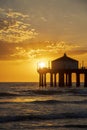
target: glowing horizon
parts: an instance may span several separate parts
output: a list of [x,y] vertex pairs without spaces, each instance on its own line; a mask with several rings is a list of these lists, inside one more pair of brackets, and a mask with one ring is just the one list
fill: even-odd
[[45,62],[41,59],[46,59],[46,63],[62,56],[65,52],[71,57],[78,60],[81,65],[83,59],[84,65],[87,66],[87,28],[86,30],[87,22],[86,6],[87,2],[84,0],[80,1],[76,0],[77,1],[69,0],[49,0],[43,0],[24,0],[16,0],[13,2],[12,0],[4,1],[6,0],[1,0],[0,3],[0,57],[0,82],[5,81],[38,81],[37,66],[37,61],[41,61]]

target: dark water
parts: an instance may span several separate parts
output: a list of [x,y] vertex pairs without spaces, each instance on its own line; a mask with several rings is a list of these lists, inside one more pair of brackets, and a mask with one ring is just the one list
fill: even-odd
[[44,88],[40,88],[38,87],[38,83],[0,83],[0,130],[47,130],[87,130],[87,88],[82,88],[84,87],[78,88],[74,88],[76,87],[70,88],[57,88],[59,87],[53,88],[48,88],[50,87]]

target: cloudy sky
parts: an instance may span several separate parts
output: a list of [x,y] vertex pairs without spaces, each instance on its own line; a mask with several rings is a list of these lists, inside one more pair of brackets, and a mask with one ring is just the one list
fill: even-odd
[[38,75],[36,71],[38,61],[43,60],[50,61],[63,55],[64,51],[65,52],[71,57],[79,60],[80,64],[84,59],[84,63],[86,67],[87,65],[87,0],[0,0],[0,81],[38,81]]

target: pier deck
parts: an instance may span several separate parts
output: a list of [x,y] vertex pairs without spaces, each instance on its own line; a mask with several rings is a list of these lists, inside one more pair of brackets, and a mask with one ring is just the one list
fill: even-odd
[[[46,80],[46,76],[49,72],[50,76],[50,86],[60,86],[58,87],[67,86],[72,86],[72,74],[75,73],[76,75],[76,86],[79,87],[80,85],[80,81],[81,83],[80,78],[80,74],[83,74],[84,76],[84,87],[87,87],[87,69],[83,68],[77,69],[57,69],[43,68],[41,70],[41,68],[37,70],[39,74],[39,86],[45,86],[48,84],[46,82],[47,78]],[[59,76],[59,78],[57,78],[57,73]],[[58,84],[57,82],[58,80]]]

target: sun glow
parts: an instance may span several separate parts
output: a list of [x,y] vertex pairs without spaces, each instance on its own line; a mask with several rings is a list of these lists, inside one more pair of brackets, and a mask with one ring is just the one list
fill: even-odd
[[39,62],[38,64],[38,68],[45,68],[46,67],[46,63],[44,62]]
[[46,69],[51,68],[51,63],[49,59],[47,58],[40,58],[42,59],[38,59],[37,66],[37,70],[40,69]]

